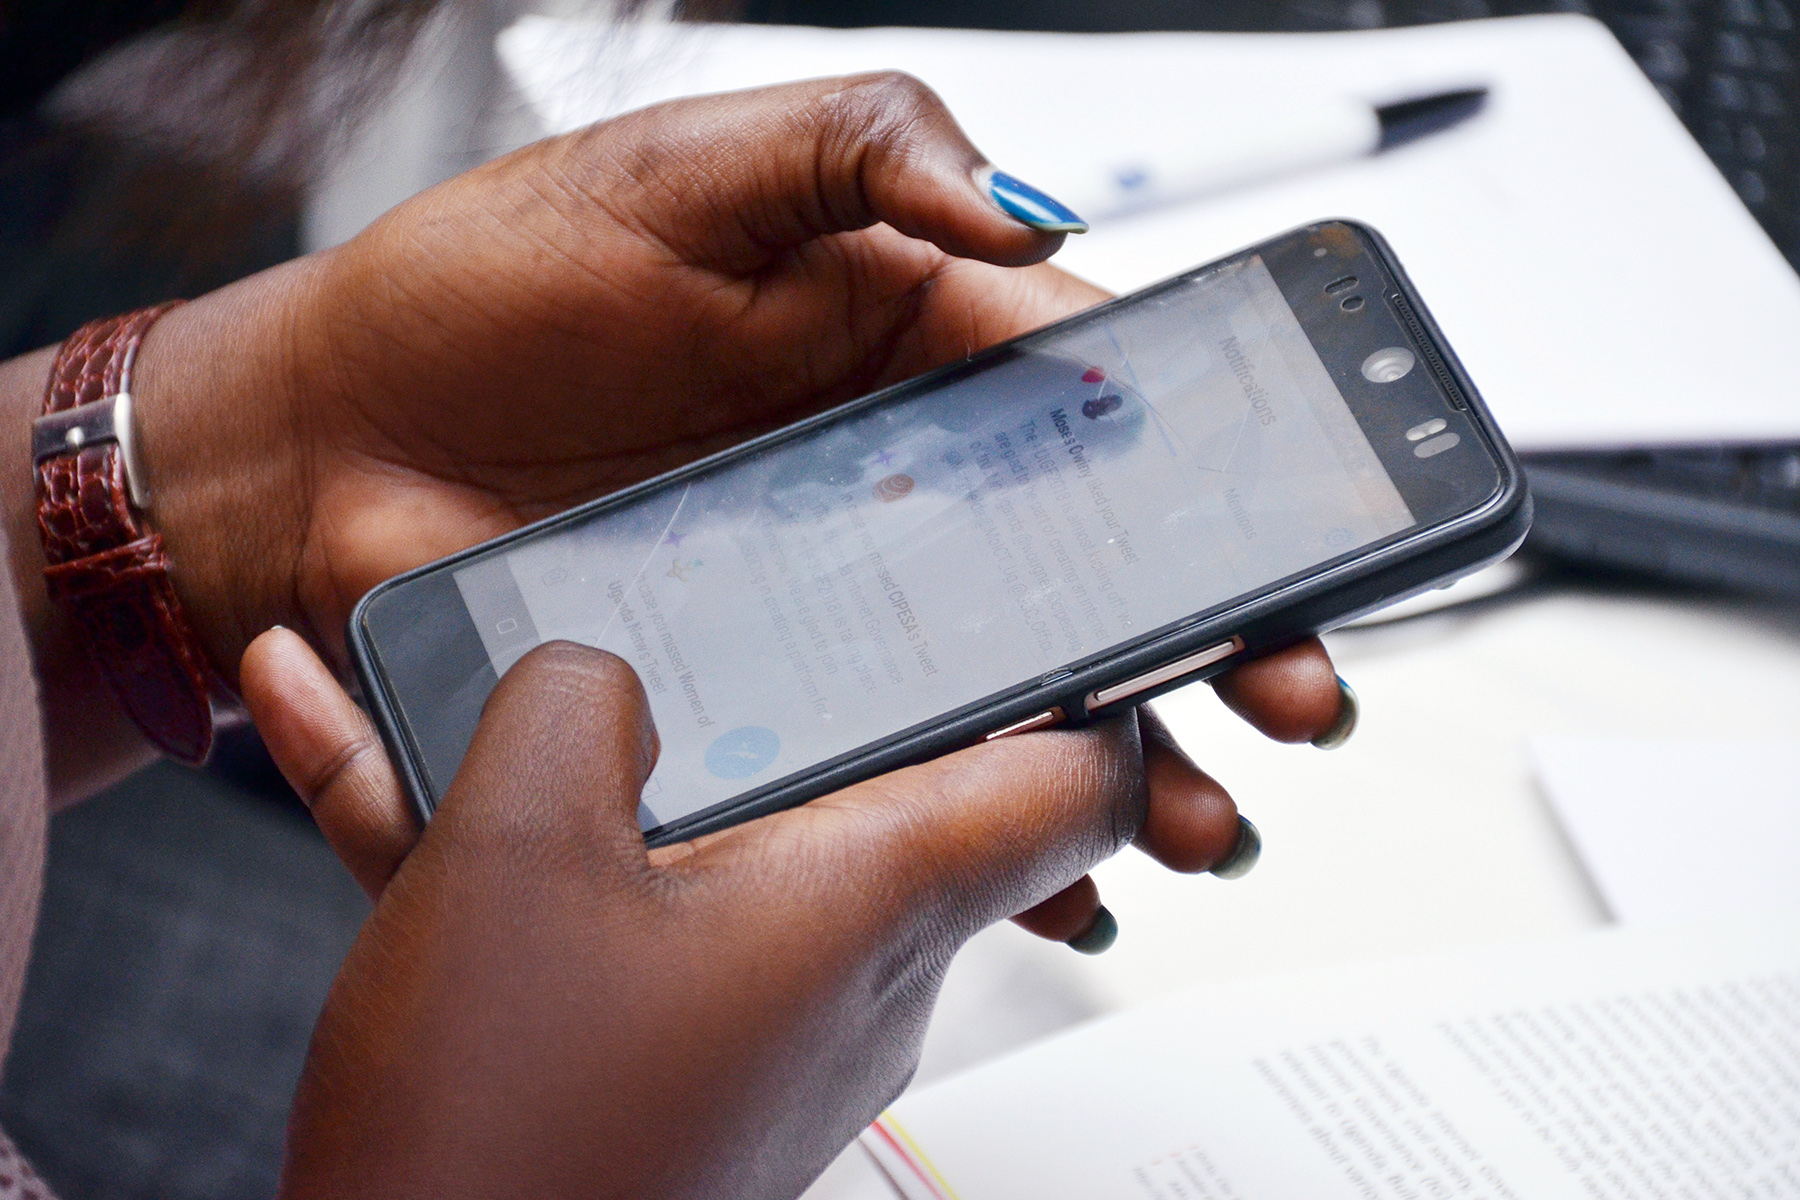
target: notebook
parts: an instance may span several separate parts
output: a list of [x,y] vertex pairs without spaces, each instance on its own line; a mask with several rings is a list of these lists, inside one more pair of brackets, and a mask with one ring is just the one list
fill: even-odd
[[1493,89],[1484,113],[1452,130],[1390,152],[1103,224],[1063,249],[1060,265],[1115,290],[1132,289],[1292,226],[1329,215],[1362,218],[1387,234],[1515,445],[1526,450],[1734,440],[1800,440],[1800,281],[1651,85],[1602,25],[1583,16],[1548,15],[1341,34],[1033,34],[909,29],[835,30],[750,26],[609,25],[526,17],[499,37],[501,59],[548,131],[564,130],[658,99],[887,66],[910,70],[938,89],[986,153],[1019,176],[1050,180],[1074,157],[1113,154],[1120,137],[1202,138],[1219,129],[1275,119],[1309,96],[1353,94],[1376,102],[1477,82]]

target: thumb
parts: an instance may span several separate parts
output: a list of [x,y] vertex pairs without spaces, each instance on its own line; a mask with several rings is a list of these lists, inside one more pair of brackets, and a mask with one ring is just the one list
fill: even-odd
[[[860,784],[771,819],[806,823],[807,838],[768,839],[772,845],[738,847],[772,859],[782,846],[805,845],[809,863],[831,862],[837,870],[775,873],[790,894],[802,891],[801,879],[819,881],[812,901],[830,908],[834,919],[859,921],[871,927],[918,912],[932,915],[916,932],[957,942],[990,923],[1032,909],[1076,883],[1090,868],[1130,842],[1143,820],[1147,802],[1136,726],[1128,716],[1081,730],[1026,734],[977,746]],[[1081,933],[1078,924],[1059,936]]]
[[822,236],[885,223],[909,236],[932,242],[949,254],[1013,267],[1041,261],[1056,252],[1068,232],[1084,232],[1087,224],[1059,202],[988,164],[934,92],[917,79],[897,71],[791,84],[658,106],[600,125],[568,141],[567,147],[584,168],[568,172],[597,204],[619,204],[622,178],[631,218],[691,262],[743,272],[756,269],[791,248]]
[[645,693],[633,669],[616,655],[558,640],[534,649],[507,671],[489,697],[465,758],[425,832],[426,841],[451,838],[460,846],[515,862],[522,855],[560,863],[572,860],[588,870],[595,862],[642,863],[645,852],[637,816],[640,794],[660,752]]

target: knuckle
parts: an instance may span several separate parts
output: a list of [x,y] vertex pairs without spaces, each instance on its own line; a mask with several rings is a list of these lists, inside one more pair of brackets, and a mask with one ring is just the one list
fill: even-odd
[[1105,857],[1131,841],[1147,812],[1147,790],[1144,784],[1140,750],[1129,720],[1115,719],[1099,726],[1063,733],[1069,802],[1082,807],[1089,817],[1088,831],[1097,839],[1096,852]]
[[861,782],[832,798],[831,818],[836,828],[835,844],[856,847],[859,858],[893,867],[863,877],[862,886],[892,887],[900,876],[918,883],[962,874],[953,866],[970,849],[943,818],[960,798],[957,780],[939,769],[906,768]]
[[931,833],[930,813],[937,812],[948,798],[944,785],[935,773],[904,769],[858,783],[850,792],[856,802],[846,809],[846,818],[858,826],[856,842],[864,845],[882,847],[884,853],[901,853],[909,851],[929,857],[937,847]]
[[544,643],[526,654],[504,676],[496,693],[504,690],[509,693],[528,688],[535,692],[547,692],[573,699],[616,695],[620,690],[637,690],[637,678],[632,668],[615,654],[572,642],[559,640]]
[[878,72],[853,78],[850,86],[837,93],[840,108],[839,119],[862,144],[891,147],[903,144],[922,129],[949,122],[948,110],[938,94],[915,76],[897,70]]
[[384,750],[373,736],[365,733],[346,742],[331,759],[319,765],[301,784],[299,791],[309,809],[317,809],[327,804],[337,795],[346,790],[353,790],[365,772],[385,768],[387,764]]
[[884,70],[853,77],[851,93],[857,101],[874,114],[912,116],[926,112],[942,112],[945,106],[933,89],[917,77],[900,70]]
[[660,755],[660,743],[640,679],[630,664],[613,653],[565,641],[552,641],[533,649],[510,668],[490,695],[484,708],[484,724],[496,714],[507,714],[501,719],[517,733],[520,728],[541,732],[545,729],[578,727],[609,732],[634,762],[646,763],[646,774]]

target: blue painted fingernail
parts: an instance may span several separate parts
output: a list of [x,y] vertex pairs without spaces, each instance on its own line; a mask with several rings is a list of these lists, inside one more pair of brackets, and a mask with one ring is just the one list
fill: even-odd
[[1120,930],[1115,917],[1105,906],[1099,906],[1090,926],[1082,933],[1068,940],[1066,944],[1082,954],[1095,955],[1103,953],[1116,942]]
[[1339,748],[1347,742],[1356,729],[1360,714],[1360,703],[1355,692],[1340,676],[1337,680],[1340,698],[1340,713],[1333,725],[1313,739],[1311,744],[1319,749],[1331,750]]
[[1239,815],[1239,834],[1236,845],[1226,859],[1211,868],[1210,873],[1222,879],[1236,879],[1248,874],[1260,859],[1263,843],[1257,827],[1246,818]]
[[988,164],[977,169],[975,179],[1002,211],[1022,223],[1040,232],[1086,233],[1090,226],[1070,208],[1036,188]]

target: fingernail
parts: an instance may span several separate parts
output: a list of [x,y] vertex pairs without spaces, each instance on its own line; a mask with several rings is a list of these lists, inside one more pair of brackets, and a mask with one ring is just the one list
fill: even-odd
[[1310,745],[1325,750],[1334,750],[1346,743],[1355,731],[1360,713],[1359,701],[1353,689],[1339,676],[1337,680],[1340,698],[1340,713],[1333,725],[1312,740]]
[[1097,910],[1090,926],[1082,933],[1067,940],[1066,944],[1082,954],[1095,955],[1103,953],[1111,947],[1117,939],[1119,928],[1115,917],[1103,904]]
[[1090,226],[1070,208],[1038,189],[988,164],[976,169],[975,181],[1005,213],[1022,223],[1040,232],[1086,233]]
[[1210,873],[1222,879],[1232,880],[1247,875],[1259,860],[1262,850],[1262,839],[1256,826],[1240,814],[1238,818],[1239,832],[1237,843],[1230,855],[1223,861],[1211,868]]

